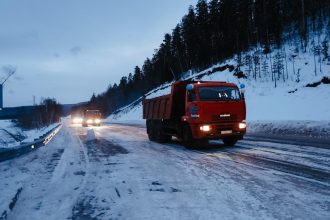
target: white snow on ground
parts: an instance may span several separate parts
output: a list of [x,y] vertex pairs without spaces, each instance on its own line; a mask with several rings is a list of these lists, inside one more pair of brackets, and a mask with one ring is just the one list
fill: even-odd
[[[48,145],[21,157],[0,163],[0,217],[6,215],[8,220],[17,219],[188,219],[326,219],[329,214],[329,176],[318,176],[314,178],[308,169],[313,169],[323,172],[329,172],[329,148],[320,149],[309,146],[302,146],[279,144],[267,142],[242,141],[234,148],[226,148],[217,142],[211,143],[216,146],[210,149],[196,150],[187,150],[175,141],[168,144],[160,144],[149,141],[144,128],[115,125],[85,128],[78,126],[69,127],[65,124],[62,129]],[[92,132],[96,135],[97,141],[88,141],[87,135]],[[15,201],[15,194],[22,188]]]
[[39,137],[55,128],[58,124],[58,123],[53,124],[42,128],[26,130],[16,126],[15,125],[12,121],[8,120],[0,120],[0,148],[10,148],[18,146],[22,142],[29,143],[27,142],[32,142],[35,140],[33,139],[38,139]]
[[[314,70],[313,55],[309,53],[299,53],[294,61],[288,59],[288,68],[289,78],[284,82],[281,80],[277,82],[277,87],[275,88],[270,75],[262,78],[252,79],[239,79],[233,75],[234,71],[231,72],[227,69],[223,71],[218,71],[211,75],[204,74],[216,67],[223,66],[227,64],[237,66],[234,58],[228,61],[214,66],[201,72],[185,77],[188,78],[196,78],[200,75],[205,75],[198,80],[211,81],[221,81],[232,82],[238,84],[246,84],[245,95],[247,107],[247,122],[252,125],[256,122],[265,121],[272,121],[271,125],[276,126],[284,125],[284,123],[279,123],[276,121],[289,121],[293,125],[298,125],[302,122],[307,121],[313,122],[314,127],[330,123],[330,84],[322,84],[316,87],[306,87],[307,84],[320,81],[325,76],[330,77],[330,61],[326,61],[322,62],[322,72],[317,67],[317,76],[315,76]],[[106,121],[111,122],[125,123],[146,124],[142,118],[142,103],[140,102],[133,107],[129,105],[122,108],[116,114],[110,115]],[[158,88],[148,93],[145,98],[151,98],[170,93],[170,83],[160,86],[161,90]],[[298,68],[300,73],[299,82],[297,82],[297,73]],[[243,65],[241,69],[244,73],[247,66]],[[287,47],[287,52],[290,56],[290,47]],[[293,62],[295,67],[295,74],[293,74]],[[309,125],[305,124],[307,130]],[[296,92],[289,93],[291,90]],[[257,126],[251,126],[252,129]]]
[[[31,153],[12,160],[7,161],[0,163],[0,219],[6,215],[10,219],[20,219],[25,220],[36,219],[48,219],[53,220],[62,219],[66,219],[71,215],[73,207],[86,182],[85,178],[88,168],[88,159],[82,144],[77,136],[72,136],[71,132],[64,126],[61,130],[49,144]],[[17,202],[13,203],[15,196],[20,188],[22,189],[18,196]]]
[[[95,210],[93,216],[100,212],[100,219],[246,219],[307,219],[311,218],[322,219],[329,214],[326,205],[329,197],[328,184],[322,184],[292,175],[289,170],[282,172],[266,168],[252,160],[254,156],[268,159],[272,161],[285,161],[308,165],[318,168],[329,169],[329,150],[320,150],[317,154],[311,153],[315,150],[310,147],[267,143],[243,142],[237,148],[225,149],[219,147],[213,151],[190,151],[181,146],[174,143],[164,144],[149,142],[144,129],[140,128],[115,125],[107,127],[94,129],[99,138],[105,138],[114,145],[118,145],[127,149],[130,153],[111,157],[99,157],[90,164],[90,173],[95,173],[95,179],[100,179],[90,183],[90,188],[95,188],[92,193],[85,192],[86,197],[93,197],[91,203],[99,208],[100,202],[103,198],[110,202],[110,211]],[[99,166],[100,162],[108,165],[109,175],[104,175],[104,171]],[[249,159],[245,160],[236,156],[247,155]]]

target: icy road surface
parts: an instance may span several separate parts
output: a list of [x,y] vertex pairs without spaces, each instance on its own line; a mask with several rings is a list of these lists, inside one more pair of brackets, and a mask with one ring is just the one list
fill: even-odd
[[[29,154],[15,159],[0,163],[0,219],[190,219],[330,219],[330,145],[314,146],[279,143],[251,138],[238,143],[236,147],[225,147],[219,142],[212,142],[209,148],[197,150],[187,150],[175,140],[168,144],[159,144],[148,141],[145,128],[119,125],[108,125],[100,127],[87,128],[64,126],[58,134],[47,146]],[[94,133],[97,139],[93,141]]]

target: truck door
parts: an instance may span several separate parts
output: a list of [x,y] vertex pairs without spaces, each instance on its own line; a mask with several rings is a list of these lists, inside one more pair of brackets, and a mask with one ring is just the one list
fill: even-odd
[[196,94],[195,90],[187,90],[186,95],[186,116],[192,117],[196,117],[198,113],[198,107],[193,103],[195,102],[197,98],[196,99]]

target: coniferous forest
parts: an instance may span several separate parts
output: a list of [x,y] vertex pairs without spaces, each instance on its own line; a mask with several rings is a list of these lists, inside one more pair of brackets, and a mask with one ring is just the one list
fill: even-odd
[[[327,37],[312,42],[314,57],[318,56],[321,60],[330,59],[328,54],[330,33],[330,0],[199,0],[195,7],[190,6],[187,13],[170,33],[165,34],[163,41],[150,59],[146,58],[142,67],[136,66],[132,72],[122,77],[119,83],[111,84],[105,92],[99,95],[93,95],[88,105],[92,108],[100,109],[106,116],[121,107],[130,103],[152,89],[166,82],[177,80],[189,71],[196,72],[231,58],[235,58],[237,65],[235,71],[244,72],[243,76],[255,79],[261,76],[260,72],[269,70],[267,63],[261,61],[260,57],[269,55],[273,50],[278,50],[287,42],[293,42],[298,50],[305,52],[309,46],[310,38],[322,30],[328,30]],[[270,72],[272,80],[276,84],[276,80],[286,79],[284,68],[282,61],[287,56],[285,52],[277,54],[272,58],[274,62]],[[249,70],[240,70],[242,63],[253,67]],[[255,53],[246,55],[245,51],[255,50]]]

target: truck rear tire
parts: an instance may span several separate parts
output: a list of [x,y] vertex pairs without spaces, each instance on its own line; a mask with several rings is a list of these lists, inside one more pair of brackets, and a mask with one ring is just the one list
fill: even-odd
[[156,140],[155,136],[154,127],[154,122],[151,120],[147,120],[146,123],[148,137],[150,141],[154,141]]
[[164,131],[164,127],[162,121],[158,120],[155,123],[154,130],[155,128],[155,134],[157,142],[161,143],[165,143],[170,141],[171,140],[171,136],[166,134]]
[[152,134],[148,133],[148,139],[151,141],[155,141],[154,136],[153,138]]
[[238,139],[234,137],[225,137],[227,138],[223,138],[223,142],[225,146],[233,146],[237,143]]

